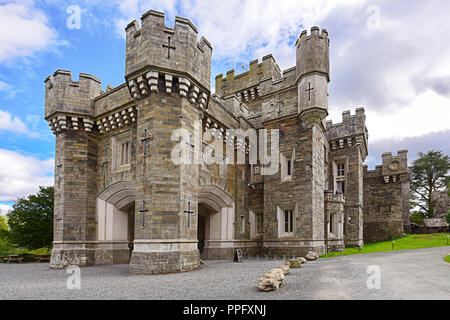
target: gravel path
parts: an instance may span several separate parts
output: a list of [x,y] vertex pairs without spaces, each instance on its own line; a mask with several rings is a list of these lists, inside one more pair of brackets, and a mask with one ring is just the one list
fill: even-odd
[[[227,261],[207,261],[201,270],[178,274],[146,276],[136,276],[128,274],[128,265],[89,267],[81,269],[81,290],[69,290],[65,284],[70,275],[63,270],[50,270],[47,263],[37,264],[0,264],[0,300],[7,299],[191,299],[195,300],[210,299],[342,299],[450,299],[450,264],[443,261],[443,257],[450,253],[449,247],[416,250],[402,251],[394,253],[379,253],[322,259],[304,264],[301,269],[291,269],[291,273],[285,277],[285,286],[280,291],[268,293],[260,292],[256,287],[259,278],[270,269],[282,265],[283,261],[247,260],[240,264]],[[372,290],[367,289],[367,266],[378,265],[381,271],[381,288]]]

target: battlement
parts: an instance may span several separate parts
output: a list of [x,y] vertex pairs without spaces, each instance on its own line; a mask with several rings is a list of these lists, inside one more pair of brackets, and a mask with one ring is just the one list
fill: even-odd
[[188,75],[205,89],[210,91],[210,77],[212,46],[203,36],[198,43],[197,41],[198,31],[191,21],[187,19],[179,17],[175,17],[174,28],[165,27],[165,17],[164,13],[151,10],[141,16],[141,25],[135,20],[129,24],[125,29],[126,33],[126,70],[125,74],[127,79],[152,70],[169,70],[175,74]]
[[296,56],[297,76],[300,80],[304,76],[313,73],[319,73],[323,74],[327,77],[328,83],[330,80],[329,53],[329,46],[330,42],[327,30],[322,28],[321,33],[319,27],[312,27],[310,35],[309,36],[306,30],[302,31],[296,42],[297,55]]
[[351,115],[351,111],[347,110],[342,112],[342,122],[340,123],[333,124],[332,120],[326,121],[326,127],[329,140],[333,140],[337,139],[350,137],[358,135],[367,135],[367,129],[365,123],[366,117],[364,108],[357,108],[354,115]]
[[408,172],[408,157],[407,159],[408,151],[406,150],[402,150],[398,152],[397,156],[393,156],[391,152],[383,153],[382,156],[382,176],[388,176],[406,173]]
[[438,201],[449,201],[450,196],[449,195],[449,190],[446,190],[442,191],[436,191],[432,193],[432,200],[433,202]]
[[[269,79],[277,79],[281,77],[281,71],[273,56],[270,54],[263,57],[261,62],[257,59],[250,62],[248,71],[242,73],[236,76],[234,69],[227,71],[225,78],[222,73],[215,77],[215,86],[216,94],[222,97],[243,91],[247,89],[252,89],[252,87],[256,87],[263,81]],[[257,97],[258,92],[255,93]]]
[[368,166],[366,164],[363,168],[363,174],[364,178],[384,178],[385,183],[394,182],[400,181],[405,174],[408,174],[408,162],[407,158],[408,150],[399,150],[397,156],[393,156],[391,152],[383,153],[382,158],[382,165],[377,165],[374,170],[368,170]]
[[100,80],[92,75],[84,73],[79,73],[79,81],[73,81],[71,71],[63,70],[57,70],[53,75],[46,78],[45,83],[45,118],[48,119],[54,116],[58,113],[71,114],[83,116],[94,116],[94,108],[92,102],[94,98],[102,93]]

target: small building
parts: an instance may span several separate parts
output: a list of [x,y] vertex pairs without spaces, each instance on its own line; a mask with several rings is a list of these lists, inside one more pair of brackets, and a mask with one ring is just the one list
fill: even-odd
[[410,222],[410,226],[411,234],[422,234],[427,232],[425,227],[421,225],[416,223]]
[[442,233],[449,232],[449,225],[445,219],[443,218],[430,218],[428,219],[424,219],[425,231],[428,233]]

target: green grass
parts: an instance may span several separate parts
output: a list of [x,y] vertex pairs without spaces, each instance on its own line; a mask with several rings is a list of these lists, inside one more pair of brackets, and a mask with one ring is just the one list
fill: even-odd
[[[409,235],[409,234],[400,239],[395,239],[395,244],[394,251],[436,247],[448,246],[447,242],[447,238],[450,234],[433,234],[413,235]],[[319,257],[324,258],[328,258],[332,257],[349,255],[370,253],[392,251],[392,241],[387,241],[385,242],[381,242],[369,244],[365,245],[361,250],[358,248],[348,248],[343,252],[332,252]]]
[[444,260],[445,261],[449,263],[450,263],[450,255],[449,255],[445,257]]
[[0,238],[0,256],[17,255],[46,255],[51,254],[51,249],[47,248],[42,248],[33,250],[29,250],[24,248],[17,248],[13,246],[12,246],[4,239]]

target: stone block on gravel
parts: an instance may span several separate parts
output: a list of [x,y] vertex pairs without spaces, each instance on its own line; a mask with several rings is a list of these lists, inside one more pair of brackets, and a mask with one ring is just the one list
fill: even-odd
[[311,261],[316,260],[318,259],[318,255],[317,253],[313,251],[309,251],[305,258],[307,259],[305,260]]
[[283,269],[279,268],[275,268],[275,269],[270,270],[270,272],[266,273],[260,280],[258,284],[258,288],[263,291],[277,291],[281,285],[284,279],[284,274]]
[[284,275],[289,274],[290,272],[290,267],[287,265],[283,265],[279,267],[279,268],[283,270]]
[[290,259],[285,262],[285,265],[289,266],[291,268],[301,268],[301,264],[302,264],[300,260],[296,259]]

